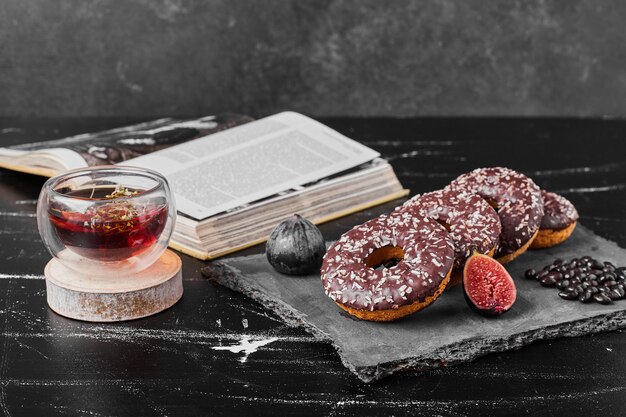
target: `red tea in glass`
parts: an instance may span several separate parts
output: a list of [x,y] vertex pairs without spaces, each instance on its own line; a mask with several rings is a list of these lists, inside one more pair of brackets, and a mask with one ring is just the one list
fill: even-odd
[[136,201],[132,198],[125,199],[123,195],[132,196],[140,196],[143,190],[123,188],[124,193],[120,194],[120,187],[111,186],[67,191],[58,190],[58,192],[72,198],[87,201],[93,200],[99,203],[77,212],[59,203],[48,206],[48,217],[52,228],[62,243],[70,250],[84,257],[101,261],[121,261],[140,254],[157,242],[165,226],[168,216],[168,204],[163,197],[142,201]]

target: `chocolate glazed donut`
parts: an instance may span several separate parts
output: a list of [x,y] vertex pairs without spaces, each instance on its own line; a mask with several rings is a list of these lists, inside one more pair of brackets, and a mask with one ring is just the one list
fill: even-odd
[[436,221],[444,226],[449,232],[454,245],[455,255],[454,270],[448,287],[460,284],[462,280],[462,270],[467,259],[475,252],[493,257],[496,250],[502,229],[498,215],[494,209],[480,196],[467,191],[446,189],[415,196],[396,209],[396,211],[406,211],[417,217],[426,217]]
[[572,233],[576,226],[579,215],[576,209],[572,203],[564,197],[554,193],[543,190],[541,191],[544,204],[544,214],[541,221],[540,229],[536,237],[529,248],[533,249],[548,248],[559,244],[566,240]]
[[448,187],[455,190],[465,190],[478,194],[496,209],[500,219],[502,227],[499,244],[495,256],[501,263],[508,263],[527,250],[538,232],[543,214],[543,202],[540,189],[531,179],[511,169],[499,167],[492,168],[481,168],[460,176],[451,183]]
[[493,255],[497,246],[501,230],[500,220],[495,210],[481,196],[462,190],[439,190],[413,197],[395,210],[398,211],[407,211],[417,217],[428,217],[440,223],[449,231],[455,248],[455,269],[462,269],[466,261],[475,251],[487,255]]
[[345,233],[325,254],[321,270],[322,284],[327,295],[343,309],[357,318],[372,321],[392,321],[425,308],[437,299],[447,285],[453,265],[454,251],[451,239],[445,228],[438,223],[427,218],[419,219],[405,212],[398,212],[388,216],[384,215],[357,226]]

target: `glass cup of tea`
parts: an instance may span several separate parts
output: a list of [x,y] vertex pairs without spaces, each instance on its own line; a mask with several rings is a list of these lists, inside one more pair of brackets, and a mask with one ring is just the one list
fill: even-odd
[[166,249],[174,227],[176,212],[173,197],[166,179],[157,172],[140,168],[117,166],[100,166],[73,170],[51,178],[44,184],[38,200],[37,217],[39,232],[46,247],[61,264],[86,276],[103,277],[110,276],[131,275],[147,268],[156,262]]

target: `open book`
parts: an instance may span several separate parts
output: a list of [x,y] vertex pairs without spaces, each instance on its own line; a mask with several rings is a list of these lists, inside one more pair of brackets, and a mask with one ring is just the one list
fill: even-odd
[[0,167],[43,175],[52,175],[69,169],[104,164],[119,164],[148,168],[162,173],[168,180],[175,195],[178,215],[170,246],[199,259],[212,259],[263,242],[278,223],[293,213],[297,213],[317,224],[407,195],[390,166],[378,153],[303,115],[292,112],[285,112],[255,121],[244,116],[232,115],[213,116],[191,120],[163,119],[99,133],[81,135],[63,139],[0,149]]
[[196,119],[178,119],[166,118],[96,133],[88,133],[55,140],[31,143],[4,148],[0,148],[0,167],[17,171],[50,177],[67,170],[92,166],[118,164],[130,159],[182,143],[242,124],[252,121],[250,117],[231,114],[224,114]]

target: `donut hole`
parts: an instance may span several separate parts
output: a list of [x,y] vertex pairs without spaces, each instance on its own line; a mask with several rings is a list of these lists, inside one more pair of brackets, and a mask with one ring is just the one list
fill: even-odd
[[366,266],[373,269],[390,268],[396,265],[404,259],[404,251],[399,247],[391,245],[387,245],[376,249],[368,256],[364,260]]

